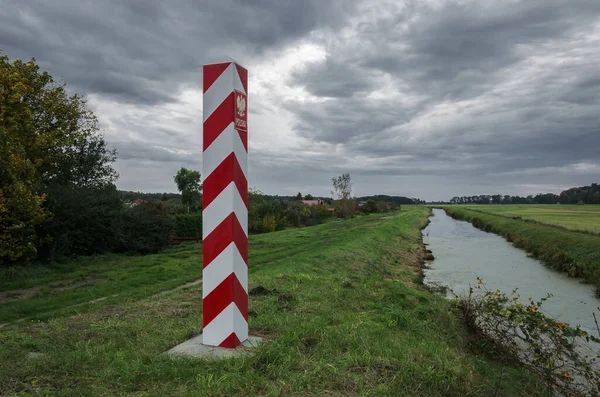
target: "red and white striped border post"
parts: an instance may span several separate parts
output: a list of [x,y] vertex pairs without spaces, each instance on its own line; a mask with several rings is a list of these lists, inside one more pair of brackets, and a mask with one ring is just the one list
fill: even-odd
[[248,151],[247,128],[247,70],[234,62],[203,65],[203,199],[203,344],[207,345],[234,348],[248,339],[248,285],[247,281],[248,245],[248,212],[247,161]]

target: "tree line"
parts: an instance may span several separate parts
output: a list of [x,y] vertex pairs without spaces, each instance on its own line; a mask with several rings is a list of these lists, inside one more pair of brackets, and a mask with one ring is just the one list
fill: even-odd
[[68,94],[64,83],[57,82],[46,72],[41,72],[34,59],[27,62],[18,59],[13,61],[0,53],[0,265],[25,264],[33,260],[54,260],[63,256],[84,255],[110,251],[117,252],[133,251],[150,253],[164,244],[163,230],[170,230],[172,226],[165,210],[159,205],[125,206],[114,183],[118,176],[112,166],[116,158],[116,149],[108,147],[99,130],[98,121],[81,96]]
[[525,197],[497,194],[493,195],[456,196],[447,202],[438,202],[441,204],[600,204],[600,184],[594,183],[588,186],[576,187],[563,191],[559,195],[551,193],[541,193],[534,196],[530,195]]
[[159,193],[151,193],[135,191],[126,191],[120,190],[119,194],[122,199],[126,201],[147,200],[157,200],[166,201],[172,199],[181,200],[181,194],[177,193],[171,193],[167,192]]
[[592,183],[592,184],[588,186],[576,187],[566,190],[560,193],[559,199],[561,203],[568,204],[600,204],[600,184],[596,183]]
[[547,193],[545,194],[539,194],[535,196],[530,195],[526,197],[506,195],[480,195],[468,196],[454,197],[448,202],[451,204],[555,204],[559,202],[559,196],[551,193]]

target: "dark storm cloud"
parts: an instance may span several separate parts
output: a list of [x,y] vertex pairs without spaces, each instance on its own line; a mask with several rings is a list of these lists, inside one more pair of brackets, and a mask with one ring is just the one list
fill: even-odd
[[[293,73],[292,78],[297,82],[302,82],[305,89],[313,95],[320,97],[348,97],[353,95],[358,92],[363,92],[372,89],[374,84],[372,76],[372,72],[368,74],[362,69],[351,63],[338,61],[333,57],[329,56],[324,62],[315,65],[311,68]],[[340,76],[345,77],[340,80]]]
[[[371,170],[356,163],[355,173],[389,175],[470,175],[477,184],[492,173],[587,162],[598,163],[600,142],[600,52],[594,50],[600,42],[594,30],[600,25],[600,3],[583,0],[569,2],[540,0],[515,2],[474,2],[463,5],[450,1],[440,7],[403,7],[361,26],[354,40],[324,40],[328,55],[325,61],[314,64],[293,75],[295,84],[323,100],[311,102],[288,101],[285,107],[296,115],[296,131],[313,140],[344,145],[348,153],[380,160]],[[345,90],[334,90],[334,96],[327,87],[344,87],[344,81],[351,82]],[[354,81],[359,81],[360,91],[352,86]],[[388,95],[375,95],[380,90]]]
[[231,50],[244,58],[301,37],[317,27],[337,26],[351,7],[340,8],[340,2],[334,1],[323,4],[319,1],[237,0],[151,2],[143,0],[129,1],[85,1],[63,0],[43,2],[27,0],[3,0],[0,10],[0,46],[10,57],[35,58],[55,76],[61,76],[78,91],[86,94],[97,93],[109,96],[117,100],[143,104],[154,104],[173,100],[181,84],[201,84],[200,71],[203,63],[221,59]]
[[530,0],[517,2],[477,2],[462,5],[451,1],[440,8],[430,9],[423,7],[398,11],[412,17],[405,20],[400,16],[385,16],[370,27],[363,35],[377,50],[366,55],[362,62],[366,68],[375,68],[386,72],[400,79],[407,79],[439,95],[455,97],[472,94],[474,86],[483,85],[486,89],[494,79],[493,73],[529,55],[518,50],[520,45],[532,45],[541,46],[551,41],[587,27],[598,19],[600,3],[586,0],[578,0],[567,2],[556,0]]
[[[387,193],[438,199],[464,194],[502,193],[513,194],[594,182],[600,162],[600,1],[590,0],[453,1],[447,0],[280,1],[276,0],[146,1],[0,0],[0,48],[11,58],[36,58],[43,69],[68,82],[70,89],[88,96],[111,145],[119,150],[120,188],[160,191],[173,189],[172,176],[181,165],[200,169],[201,134],[199,93],[202,64],[232,55],[243,64],[250,64],[256,77],[249,120],[255,122],[250,137],[250,184],[270,193],[298,193],[329,194],[332,176],[351,171],[358,194]],[[307,43],[311,51],[297,50]]]

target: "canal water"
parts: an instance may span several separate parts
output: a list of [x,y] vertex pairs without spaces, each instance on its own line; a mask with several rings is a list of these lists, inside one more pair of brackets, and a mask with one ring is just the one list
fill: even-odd
[[509,293],[516,288],[525,302],[531,294],[536,301],[550,293],[552,297],[542,305],[542,311],[549,316],[573,326],[580,325],[582,329],[593,335],[598,335],[593,316],[594,311],[600,322],[600,300],[595,297],[594,287],[545,266],[540,262],[527,256],[525,251],[515,248],[502,237],[495,234],[481,231],[468,222],[456,220],[445,214],[444,210],[434,208],[430,223],[423,231],[423,239],[436,259],[428,263],[428,267],[424,272],[424,282],[429,285],[446,287],[456,295],[468,295],[469,285],[475,286],[477,282],[476,277],[481,277],[489,290],[499,290]]

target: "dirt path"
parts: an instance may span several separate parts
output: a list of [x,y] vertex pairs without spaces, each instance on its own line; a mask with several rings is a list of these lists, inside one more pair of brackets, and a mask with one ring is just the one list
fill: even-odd
[[168,294],[172,292],[187,288],[193,286],[197,285],[202,283],[202,279],[199,279],[192,281],[179,286],[172,289],[166,290],[150,296],[150,298],[154,297],[161,296]]
[[104,279],[92,276],[89,276],[81,280],[75,279],[66,279],[53,281],[49,283],[28,288],[17,289],[0,292],[0,303],[8,302],[31,298],[35,296],[44,289],[48,289],[52,292],[57,292],[69,290],[93,283],[98,282]]

